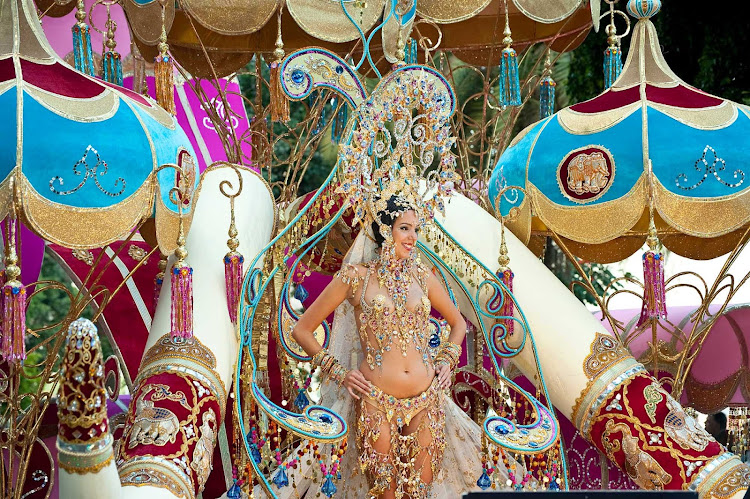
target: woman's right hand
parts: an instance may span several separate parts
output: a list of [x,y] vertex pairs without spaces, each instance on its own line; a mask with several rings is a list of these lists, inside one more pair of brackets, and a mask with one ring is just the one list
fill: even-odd
[[348,371],[344,379],[342,384],[348,391],[352,397],[358,400],[361,398],[357,393],[358,392],[365,395],[369,394],[372,388],[371,382],[365,378],[361,371],[357,369],[353,369]]

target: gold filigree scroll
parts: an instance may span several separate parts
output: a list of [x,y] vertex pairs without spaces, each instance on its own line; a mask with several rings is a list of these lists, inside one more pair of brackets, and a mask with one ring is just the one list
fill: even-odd
[[616,338],[607,334],[597,332],[595,340],[592,344],[590,354],[585,358],[583,367],[584,372],[589,380],[595,379],[607,369],[621,360],[630,356],[630,352],[624,346],[620,345]]
[[653,425],[656,423],[655,415],[658,403],[662,401],[664,396],[661,392],[660,386],[655,382],[654,382],[644,390],[644,398],[646,399],[646,403],[644,407],[649,418]]
[[727,498],[732,496],[743,489],[748,489],[750,486],[750,466],[746,466],[734,468],[719,479],[715,485],[710,490],[708,496],[715,498]]

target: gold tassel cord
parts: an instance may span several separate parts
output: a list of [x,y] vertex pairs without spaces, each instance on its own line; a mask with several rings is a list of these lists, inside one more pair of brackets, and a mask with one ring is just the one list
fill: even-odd
[[162,4],[162,31],[158,46],[159,54],[155,57],[154,69],[156,97],[157,103],[164,109],[172,115],[176,115],[176,110],[174,98],[174,75],[173,60],[168,53],[169,47],[167,41],[165,8]]
[[289,119],[289,103],[283,90],[281,80],[280,67],[285,54],[282,36],[282,18],[283,6],[279,8],[278,17],[276,47],[273,54],[274,60],[270,65],[270,113],[272,121],[277,122],[286,123]]

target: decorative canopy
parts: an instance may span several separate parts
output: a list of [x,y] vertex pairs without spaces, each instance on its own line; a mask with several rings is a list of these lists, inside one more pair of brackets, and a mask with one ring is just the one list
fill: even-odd
[[672,72],[661,53],[656,31],[649,18],[659,11],[659,0],[629,1],[628,12],[637,19],[623,72],[612,87],[593,99],[566,108],[522,131],[500,158],[493,173],[489,196],[496,207],[498,194],[506,186],[522,186],[527,193],[506,189],[499,204],[504,216],[514,207],[520,207],[520,215],[508,226],[524,240],[528,240],[532,230],[551,230],[569,240],[572,251],[589,260],[607,262],[620,260],[639,250],[646,238],[649,221],[649,206],[653,207],[655,224],[662,242],[673,251],[692,258],[714,258],[732,249],[750,219],[750,149],[745,145],[750,129],[750,109],[691,87]]
[[[173,117],[153,101],[127,89],[81,74],[59,59],[46,40],[32,0],[12,0],[0,3],[0,217],[4,217],[14,205],[22,221],[44,239],[71,248],[96,248],[125,237],[143,219],[155,213],[161,251],[171,252],[176,245],[179,210],[190,217],[190,194],[197,182],[195,156],[189,141]],[[177,187],[182,191],[170,201],[170,191]],[[173,168],[159,168],[169,164],[180,166],[183,175]],[[179,209],[173,200],[183,204]]]
[[[277,10],[283,5],[282,40],[287,53],[310,46],[320,46],[343,56],[349,52],[360,37],[359,29],[368,36],[390,10],[390,0],[370,0],[366,2],[344,2],[357,27],[343,13],[340,0],[255,0],[251,2],[240,0],[183,0],[177,9],[167,8],[168,41],[172,55],[194,76],[204,77],[223,76],[233,73],[247,64],[255,53],[273,53],[277,37]],[[500,56],[505,0],[473,0],[458,2],[448,2],[444,0],[420,0],[416,2],[398,2],[397,9],[403,8],[405,31],[409,30],[413,20],[423,19],[440,25],[440,49],[451,51],[467,63],[487,65],[493,55],[496,64]],[[558,0],[554,2],[541,2],[529,0],[513,0],[508,5],[514,44],[518,49],[540,41],[547,43],[555,50],[561,52],[574,49],[583,41],[592,23],[592,16],[582,0]],[[155,56],[157,39],[161,29],[161,7],[158,0],[123,0],[129,22],[140,52],[147,59]],[[374,61],[380,60],[384,50],[390,56],[395,51],[398,34],[397,22],[392,16],[380,33],[375,33],[370,49]],[[437,43],[438,36],[433,27],[423,26],[425,36]],[[384,60],[380,71],[385,71],[390,64]],[[206,53],[211,60],[212,69],[206,58]],[[36,0],[43,5],[48,0]]]

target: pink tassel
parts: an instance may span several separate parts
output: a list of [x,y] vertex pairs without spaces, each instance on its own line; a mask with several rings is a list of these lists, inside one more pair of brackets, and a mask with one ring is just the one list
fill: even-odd
[[224,256],[225,278],[227,301],[229,316],[233,324],[236,324],[242,282],[244,258],[241,254],[235,251],[231,251]]
[[0,330],[2,333],[2,356],[9,362],[22,361],[26,359],[25,342],[26,320],[26,290],[21,282],[15,279],[11,279],[3,284],[2,289],[2,295],[0,298],[3,313]]
[[[498,277],[512,294],[513,288],[513,283],[514,273],[507,267],[502,273],[498,270]],[[507,317],[513,317],[514,313],[514,303],[510,295],[505,293],[503,306],[500,315]],[[514,328],[514,320],[510,319],[504,320],[508,336],[512,335]]]
[[[0,319],[0,358],[1,360],[4,356],[2,352],[3,337],[3,325]],[[5,285],[6,279],[5,274],[5,270],[0,270],[0,289]],[[2,309],[2,295],[0,292],[0,309]]]
[[193,269],[180,259],[172,268],[171,293],[171,334],[172,338],[178,337],[185,338],[191,338],[193,335],[193,286],[192,279]]
[[665,280],[662,254],[651,251],[647,251],[643,256],[644,282],[644,295],[642,309],[640,317],[637,325],[638,327],[652,319],[666,319],[667,315],[665,295]]

